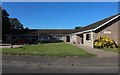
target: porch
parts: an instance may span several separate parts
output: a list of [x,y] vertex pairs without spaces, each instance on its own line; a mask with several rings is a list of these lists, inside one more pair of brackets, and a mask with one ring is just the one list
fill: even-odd
[[76,43],[79,44],[84,44],[84,39],[82,38],[84,38],[83,35],[84,34],[76,34]]
[[84,33],[77,33],[75,34],[76,38],[76,44],[84,45],[90,47],[94,48],[93,47],[94,41],[94,32],[86,32]]

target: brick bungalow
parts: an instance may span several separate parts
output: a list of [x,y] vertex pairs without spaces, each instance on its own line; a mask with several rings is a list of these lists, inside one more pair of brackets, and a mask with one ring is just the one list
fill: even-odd
[[[69,40],[65,38],[68,37],[65,35],[69,35],[78,31],[79,30],[69,29],[31,29],[24,34],[17,31],[13,34],[10,34],[6,35],[6,42],[9,43],[16,43],[14,44],[18,43],[16,44],[23,43],[38,43],[42,41],[54,41],[52,42],[57,41],[64,41],[69,42],[70,38]],[[16,32],[18,33],[20,34],[16,34]]]
[[[116,14],[118,15],[114,15],[109,17],[97,22],[84,27],[78,32],[68,35],[70,36],[70,38],[70,42],[74,42],[78,44],[82,44],[90,47],[93,47],[93,42],[94,44],[95,38],[96,40],[98,36],[106,36],[113,39],[116,43],[117,44],[120,44],[119,42],[120,42],[119,38],[120,40],[120,35],[117,34],[119,34],[118,31],[120,28],[119,24],[120,22],[120,14]],[[68,38],[69,39],[68,37],[65,38]]]
[[30,40],[32,42],[40,42],[42,40],[61,40],[65,42],[69,42],[85,45],[91,47],[93,47],[93,42],[94,44],[95,38],[96,40],[98,36],[106,36],[113,39],[116,43],[117,44],[120,44],[119,41],[120,43],[120,40],[117,39],[120,39],[120,35],[118,35],[118,31],[120,28],[120,26],[118,25],[120,21],[120,14],[116,14],[118,15],[114,15],[109,17],[97,22],[84,27],[83,28],[79,30],[69,29],[30,29],[28,33],[24,34],[21,34],[17,35],[19,34],[12,35],[8,34],[10,35],[6,35],[6,41],[10,43],[16,41],[16,40],[20,41],[18,40],[23,39]]

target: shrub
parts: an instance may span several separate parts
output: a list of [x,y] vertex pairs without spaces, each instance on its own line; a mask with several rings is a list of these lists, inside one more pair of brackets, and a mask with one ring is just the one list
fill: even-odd
[[98,36],[98,37],[94,42],[94,47],[97,48],[117,48],[118,47],[115,42],[115,41],[112,40],[112,39],[105,36],[104,37]]

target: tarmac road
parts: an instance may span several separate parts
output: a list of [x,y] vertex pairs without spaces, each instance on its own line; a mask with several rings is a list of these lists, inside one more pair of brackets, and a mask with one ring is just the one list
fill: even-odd
[[118,66],[58,66],[54,65],[50,66],[48,65],[44,65],[30,64],[19,64],[15,63],[17,64],[11,64],[5,63],[3,64],[3,68],[2,72],[5,73],[118,73]]
[[31,56],[17,56],[7,55],[3,55],[2,60],[3,60],[2,63],[2,72],[5,73],[118,73],[118,59],[114,57],[112,58],[88,58],[72,57],[47,57],[33,56],[35,57]]

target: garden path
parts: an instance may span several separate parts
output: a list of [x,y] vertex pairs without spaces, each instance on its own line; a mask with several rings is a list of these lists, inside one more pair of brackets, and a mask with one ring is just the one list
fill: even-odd
[[68,43],[71,44],[80,48],[90,53],[97,55],[99,57],[118,57],[118,53],[108,51],[104,51],[99,49],[97,49],[83,45],[77,44]]

